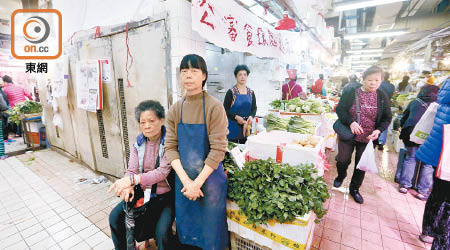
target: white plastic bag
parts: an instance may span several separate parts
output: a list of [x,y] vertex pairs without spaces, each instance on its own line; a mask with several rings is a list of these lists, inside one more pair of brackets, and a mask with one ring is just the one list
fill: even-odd
[[443,127],[443,147],[441,153],[440,159],[436,170],[436,177],[443,180],[448,181],[450,181],[450,124],[444,124]]
[[410,141],[414,142],[418,144],[423,144],[431,131],[432,128],[434,124],[434,120],[436,115],[437,109],[439,105],[435,102],[432,102],[425,112],[419,121],[416,125],[410,136]]
[[377,165],[375,159],[375,151],[374,149],[372,140],[370,140],[365,149],[357,166],[357,169],[374,173],[378,173],[378,170]]

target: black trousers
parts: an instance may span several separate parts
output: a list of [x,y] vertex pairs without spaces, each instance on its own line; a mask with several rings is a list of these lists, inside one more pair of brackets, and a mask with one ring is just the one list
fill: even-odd
[[367,143],[359,142],[353,140],[347,141],[343,141],[339,139],[338,142],[338,155],[336,156],[338,177],[337,175],[338,180],[342,181],[346,178],[348,166],[350,165],[352,159],[351,158],[354,150],[356,149],[355,160],[355,167],[349,188],[353,190],[358,190],[362,184],[365,175],[365,171],[360,170],[356,168],[367,145]]
[[[172,224],[174,220],[175,216],[175,212],[173,207],[169,203],[163,210],[156,226],[155,236],[158,249],[177,249],[178,242],[175,237],[172,236]],[[112,210],[109,217],[112,239],[116,250],[127,250],[127,243],[125,223],[125,213],[123,209],[124,201],[122,201]]]
[[440,179],[435,177],[433,186],[432,191],[426,203],[423,218],[422,230],[422,234],[434,237],[434,240],[431,249],[436,250],[444,250],[450,249],[450,182]]

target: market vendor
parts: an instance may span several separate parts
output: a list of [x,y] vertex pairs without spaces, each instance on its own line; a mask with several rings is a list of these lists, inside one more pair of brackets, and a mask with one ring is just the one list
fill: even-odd
[[299,97],[306,97],[303,92],[303,90],[301,86],[296,83],[297,79],[297,73],[296,69],[287,69],[290,81],[282,86],[282,100],[288,100]]
[[228,232],[226,214],[227,181],[222,164],[227,146],[227,116],[222,103],[203,90],[208,76],[207,67],[203,58],[194,54],[184,56],[180,64],[181,82],[186,90],[186,95],[179,101],[170,107],[167,117],[167,131],[165,147],[167,157],[176,173],[175,184],[175,205],[177,233],[182,244],[208,249],[224,250],[228,245]]
[[323,83],[324,78],[323,74],[319,74],[319,79],[317,79],[312,87],[312,93],[316,94],[320,94],[323,95],[324,91],[323,92],[324,86],[324,81]]
[[235,86],[227,91],[223,104],[228,118],[228,128],[229,132],[228,136],[228,140],[237,143],[245,144],[248,134],[244,130],[244,125],[251,126],[252,119],[256,114],[257,109],[254,91],[246,86],[247,79],[250,71],[246,65],[237,65],[234,71],[234,74],[237,81]]

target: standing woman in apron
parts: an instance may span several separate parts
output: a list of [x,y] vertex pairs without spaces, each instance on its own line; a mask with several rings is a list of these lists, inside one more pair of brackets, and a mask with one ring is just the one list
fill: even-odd
[[246,65],[237,65],[234,71],[234,74],[237,81],[236,85],[226,93],[224,101],[224,106],[228,119],[228,128],[229,132],[228,136],[228,140],[234,142],[244,144],[246,141],[246,137],[243,132],[244,124],[248,123],[251,126],[252,119],[256,114],[257,109],[255,96],[253,91],[245,85],[250,71]]
[[225,111],[221,102],[206,93],[203,89],[207,79],[207,67],[203,58],[194,54],[189,54],[182,59],[180,67],[181,83],[186,90],[186,95],[179,101],[170,107],[167,118],[167,131],[165,148],[167,157],[172,167],[177,173],[175,183],[175,206],[177,231],[179,239],[182,244],[201,248],[205,250],[224,250],[228,245],[228,231],[226,217],[226,207],[227,181],[222,164],[227,144],[227,119]]

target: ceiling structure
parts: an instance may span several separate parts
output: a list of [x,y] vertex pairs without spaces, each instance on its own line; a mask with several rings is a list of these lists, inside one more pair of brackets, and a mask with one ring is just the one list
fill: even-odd
[[[450,8],[447,0],[380,0],[376,1],[370,0],[343,0],[339,1],[332,1],[333,9],[328,12],[326,16],[327,24],[335,27],[335,36],[341,36],[343,38],[343,53],[341,59],[344,65],[349,69],[361,69],[373,62],[387,62],[401,51],[402,46],[406,46],[417,41],[439,29],[450,25]],[[373,53],[363,52],[358,55],[347,53],[348,50],[368,49],[366,48],[381,49],[382,52]],[[351,10],[337,11],[339,7],[355,3]],[[369,2],[381,5],[362,7]],[[383,50],[399,39],[387,52]]]

